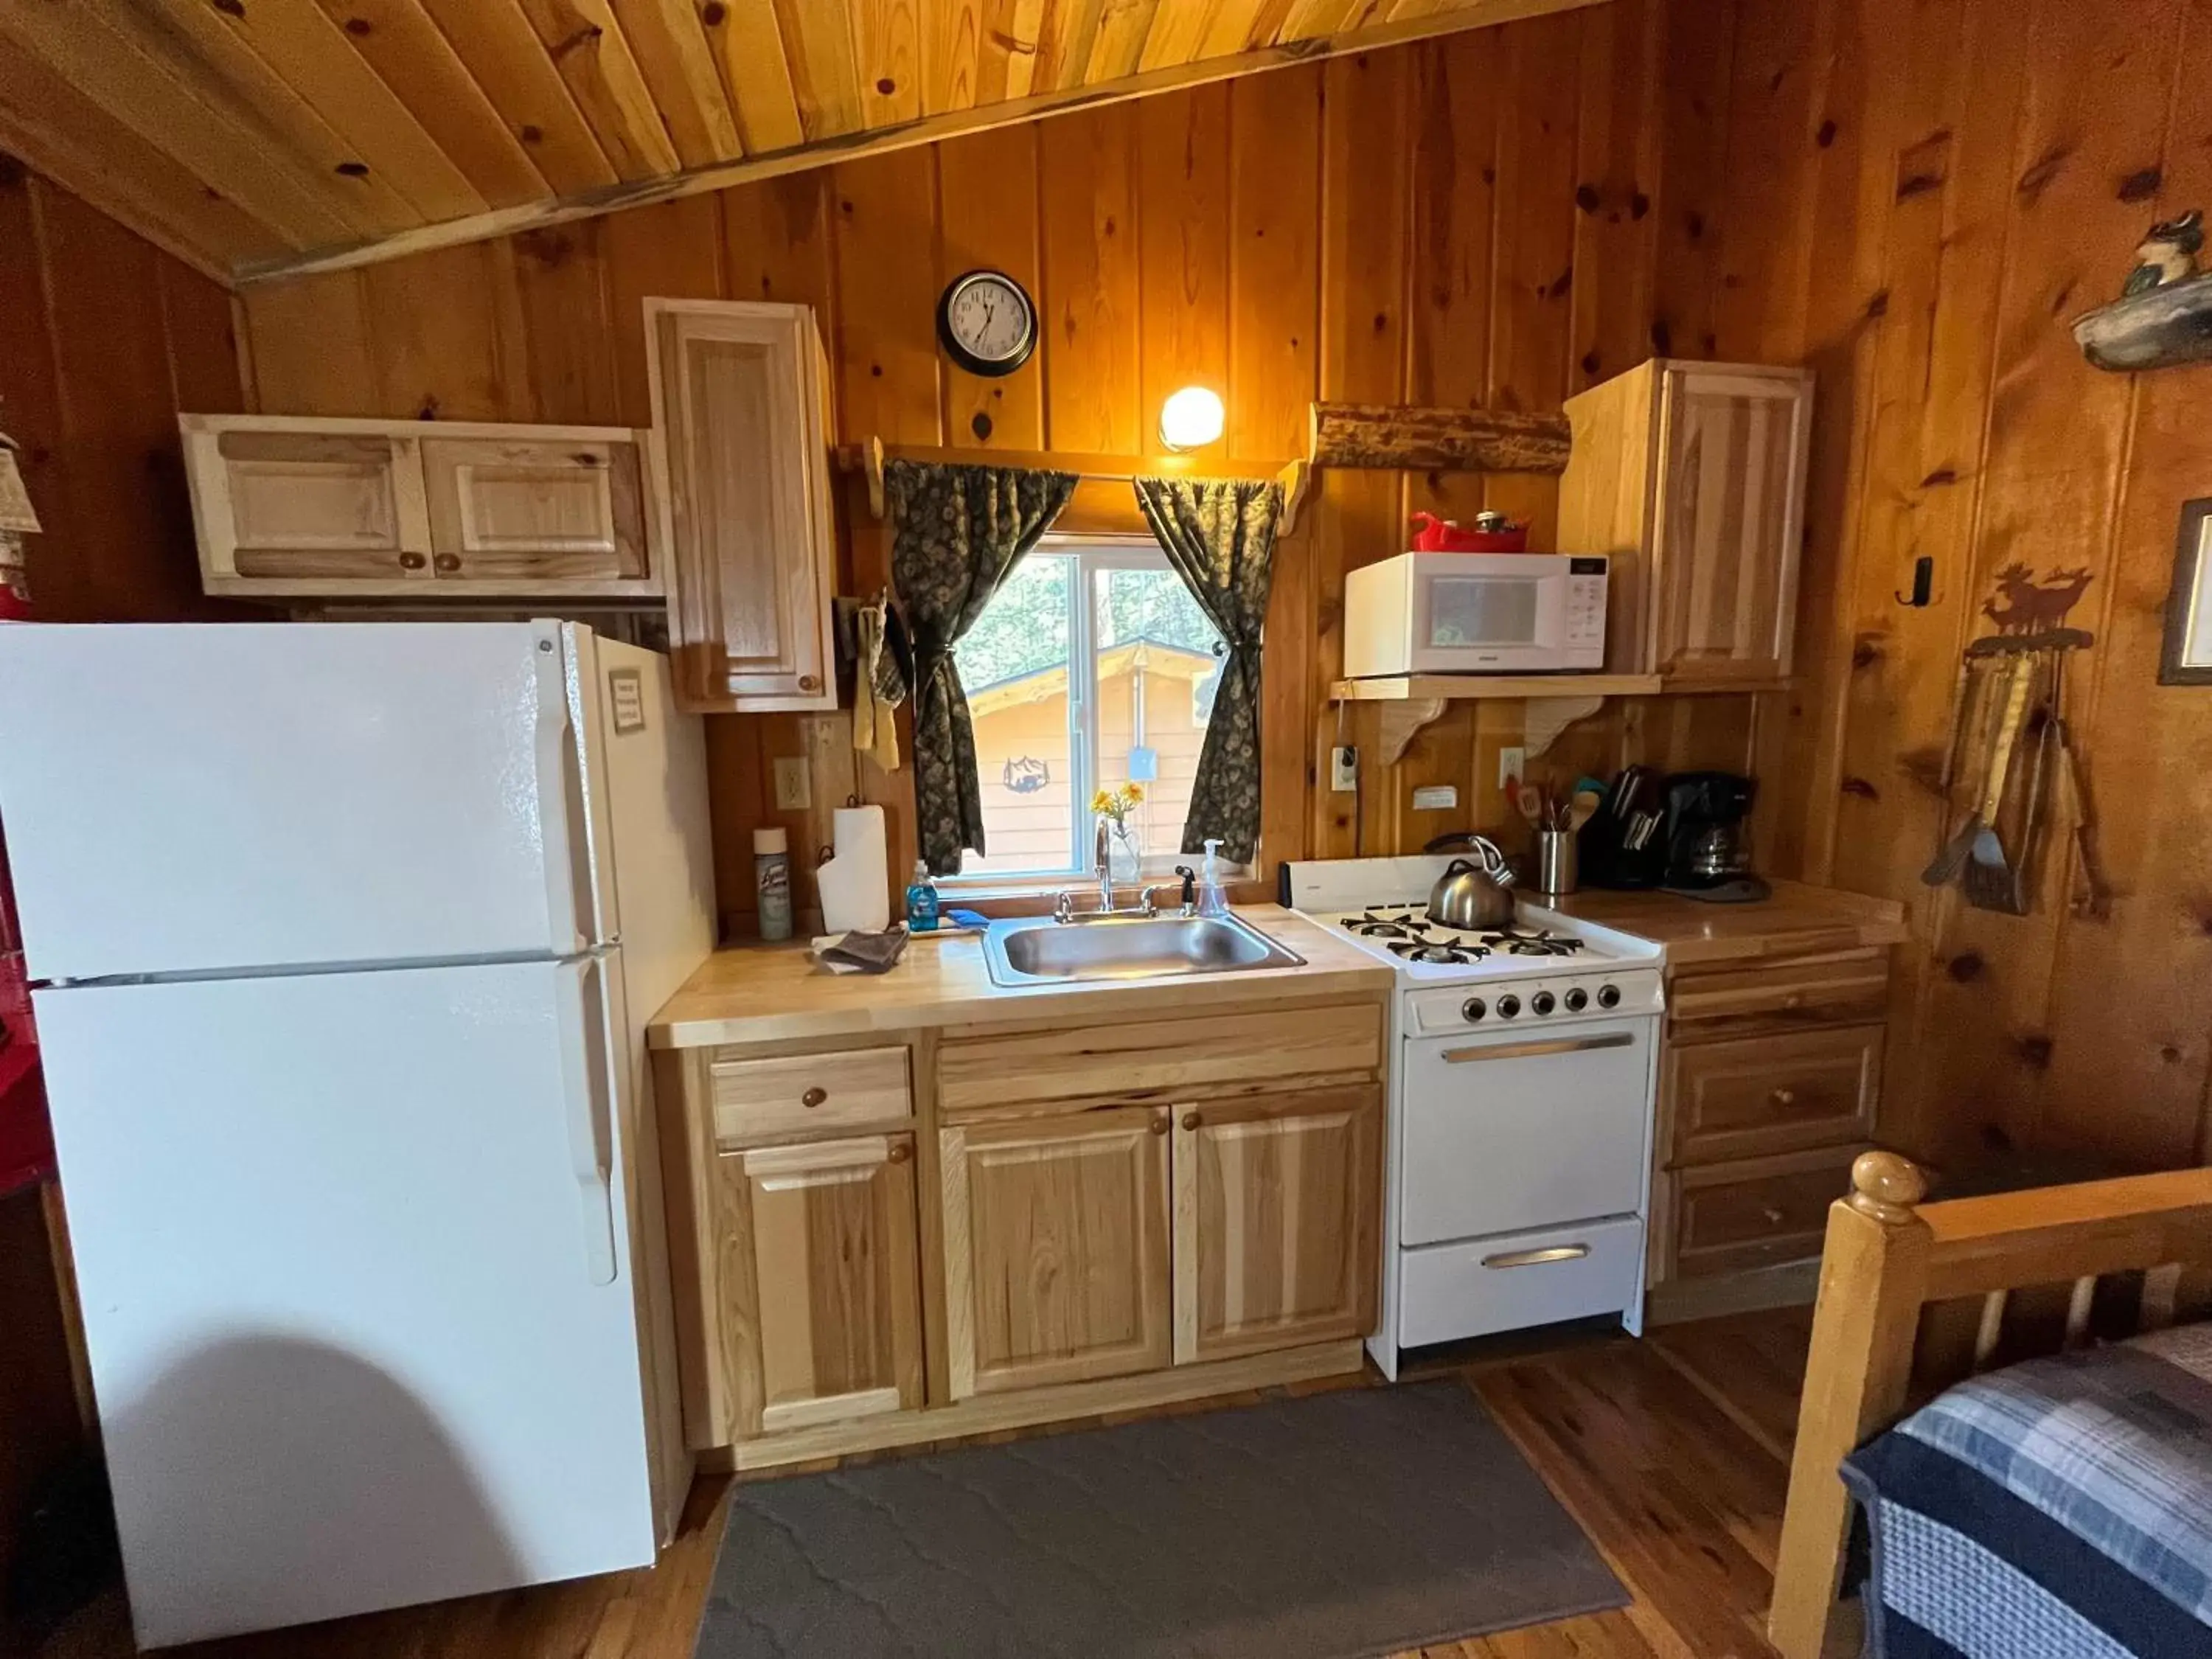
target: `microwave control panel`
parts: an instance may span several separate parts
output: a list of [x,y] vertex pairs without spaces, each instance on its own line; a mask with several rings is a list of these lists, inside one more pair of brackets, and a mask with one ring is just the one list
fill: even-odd
[[1570,559],[1565,598],[1565,637],[1568,646],[1602,645],[1605,638],[1608,562],[1604,557],[1578,555]]

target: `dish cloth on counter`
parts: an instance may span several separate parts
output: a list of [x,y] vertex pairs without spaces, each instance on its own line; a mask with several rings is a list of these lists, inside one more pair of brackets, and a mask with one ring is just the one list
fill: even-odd
[[908,943],[908,933],[902,925],[876,933],[855,930],[816,940],[812,948],[817,961],[834,973],[884,973],[896,964]]

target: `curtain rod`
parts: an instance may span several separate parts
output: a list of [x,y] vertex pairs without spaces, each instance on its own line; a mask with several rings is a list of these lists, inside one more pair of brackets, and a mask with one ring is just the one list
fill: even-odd
[[838,446],[832,453],[842,472],[866,472],[871,511],[879,520],[886,515],[883,471],[888,459],[933,464],[981,465],[1074,473],[1086,480],[1132,480],[1142,477],[1243,478],[1273,479],[1282,486],[1285,507],[1278,533],[1291,534],[1311,480],[1311,465],[1306,459],[1219,461],[1188,455],[1138,456],[1103,453],[886,444],[872,434],[863,443]]

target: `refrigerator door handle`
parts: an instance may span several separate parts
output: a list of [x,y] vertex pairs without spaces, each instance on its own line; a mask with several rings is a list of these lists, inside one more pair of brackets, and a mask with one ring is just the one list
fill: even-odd
[[578,735],[569,709],[565,662],[557,625],[545,624],[538,629],[537,663],[538,697],[534,767],[550,921],[549,946],[557,955],[585,949],[584,922],[592,909],[588,890],[587,838]]
[[571,993],[561,998],[563,1067],[568,1085],[564,1091],[572,1167],[578,1190],[587,1277],[595,1286],[613,1284],[618,1273],[614,1229],[612,1079],[605,1023],[606,1001],[601,963],[589,961],[562,965],[562,975],[571,981]]

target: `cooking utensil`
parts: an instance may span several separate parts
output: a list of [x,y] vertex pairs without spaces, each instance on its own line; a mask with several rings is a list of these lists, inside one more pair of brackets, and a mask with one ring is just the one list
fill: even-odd
[[1468,844],[1475,857],[1455,859],[1432,887],[1428,907],[1429,917],[1441,926],[1462,931],[1477,931],[1510,926],[1515,919],[1515,901],[1506,888],[1511,878],[1510,867],[1502,852],[1484,836],[1468,836]]
[[[1984,823],[1984,811],[1995,811],[1987,801],[1990,781],[1996,777],[2002,744],[1993,740],[1983,769],[1984,784],[1974,811],[1940,848],[1921,876],[1924,884],[1942,886],[1957,878],[1968,860]],[[2016,732],[2019,714],[2014,700],[2025,698],[2025,685],[2020,675],[2021,660],[2008,655],[1996,659],[1989,672],[1993,678],[1992,704],[2001,709],[1997,722],[2000,733],[2008,722]]]
[[1595,816],[1601,805],[1601,797],[1596,790],[1585,788],[1577,791],[1571,801],[1567,828],[1573,832],[1580,832]]
[[2033,659],[2017,659],[2013,662],[1976,831],[1963,873],[1965,896],[1976,908],[2002,910],[2009,908],[2014,878],[2013,861],[1999,832],[1999,821],[2031,685],[2037,677]]
[[1543,797],[1537,787],[1523,780],[1515,788],[1515,799],[1517,809],[1531,825],[1540,825],[1543,813]]

